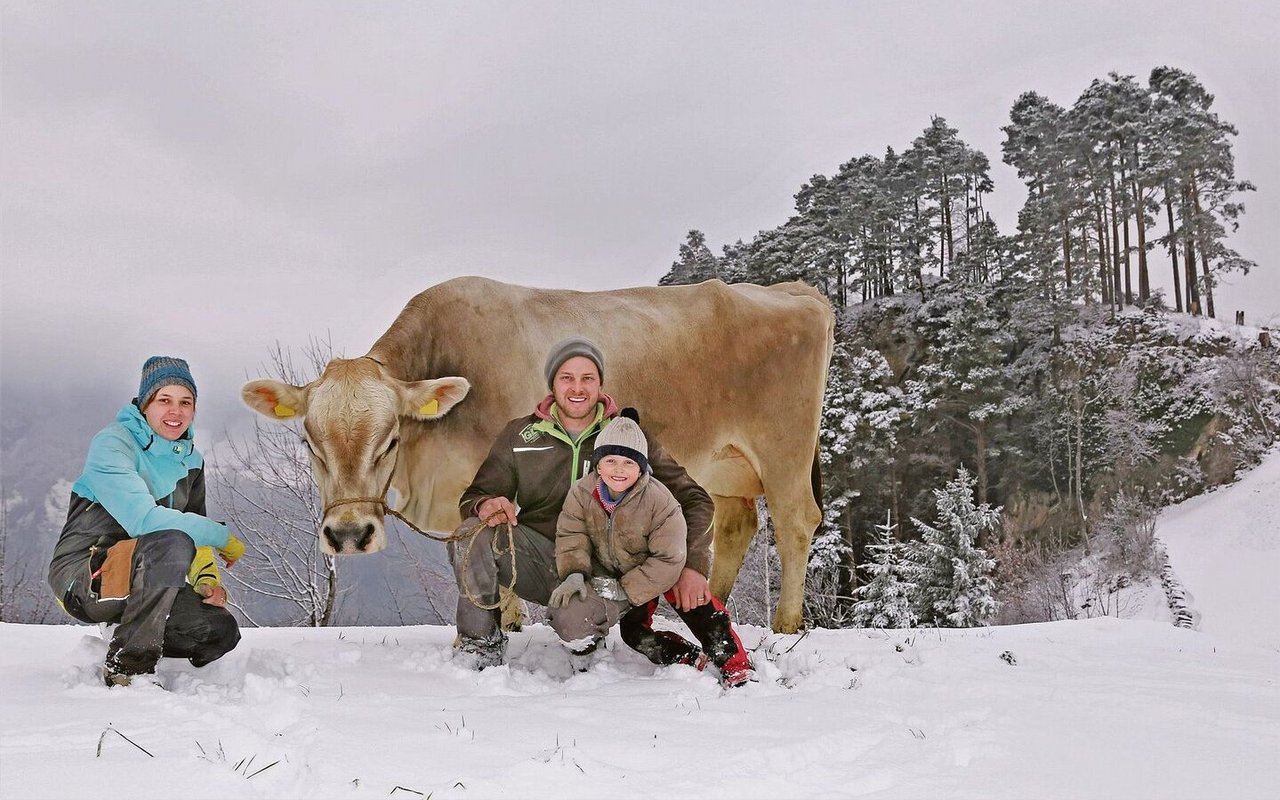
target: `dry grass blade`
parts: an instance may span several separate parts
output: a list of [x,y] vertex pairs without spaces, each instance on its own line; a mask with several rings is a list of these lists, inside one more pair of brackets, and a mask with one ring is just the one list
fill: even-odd
[[246,775],[246,779],[251,779],[281,762],[278,760],[261,768],[251,774]]
[[108,726],[100,735],[97,747],[96,757],[101,757],[102,753],[103,745],[105,738],[109,732],[113,732],[138,749],[150,757],[154,758],[154,755],[122,733],[110,726]]

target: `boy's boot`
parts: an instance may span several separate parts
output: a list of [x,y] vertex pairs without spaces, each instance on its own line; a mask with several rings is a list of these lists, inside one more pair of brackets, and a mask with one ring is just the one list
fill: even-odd
[[600,637],[593,640],[583,647],[569,650],[569,659],[570,665],[574,672],[587,672],[595,660],[596,651],[603,647],[604,639]]

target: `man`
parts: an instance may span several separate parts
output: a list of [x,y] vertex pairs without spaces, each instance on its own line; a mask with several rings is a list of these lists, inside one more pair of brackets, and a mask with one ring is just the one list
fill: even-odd
[[[457,650],[479,670],[502,663],[505,640],[497,610],[479,606],[497,606],[499,585],[510,586],[521,599],[547,606],[551,592],[560,584],[555,559],[556,524],[570,486],[589,470],[596,435],[620,410],[614,400],[603,392],[604,359],[596,344],[583,338],[570,338],[555,345],[546,359],[544,373],[551,392],[529,416],[513,420],[502,431],[459,502],[464,530],[481,523],[485,526],[473,538],[450,544],[450,555],[459,585]],[[687,527],[687,558],[673,591],[677,611],[688,611],[703,605],[710,597],[707,577],[711,562],[711,523],[714,510],[710,496],[650,437],[649,463],[653,477],[665,485],[679,502]],[[495,529],[510,523],[513,543]]]

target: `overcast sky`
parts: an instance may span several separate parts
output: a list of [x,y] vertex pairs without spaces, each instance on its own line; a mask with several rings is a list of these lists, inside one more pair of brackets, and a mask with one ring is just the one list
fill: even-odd
[[[141,362],[153,352],[187,356],[201,388],[201,422],[219,426],[244,414],[235,398],[246,371],[256,373],[273,341],[296,346],[328,331],[337,350],[361,355],[414,293],[449,277],[471,273],[540,286],[607,288],[653,283],[667,270],[689,228],[704,230],[713,249],[784,222],[801,183],[858,155],[905,147],[939,114],[992,160],[996,192],[989,205],[1010,233],[1026,189],[1001,161],[1002,126],[1017,95],[1032,89],[1069,106],[1092,80],[1115,70],[1145,80],[1151,68],[1165,63],[1192,71],[1217,98],[1216,111],[1241,130],[1235,148],[1239,176],[1259,184],[1233,245],[1260,267],[1219,292],[1219,317],[1244,308],[1251,323],[1280,317],[1279,14],[1274,3],[1107,2],[833,3],[37,2],[3,1],[0,89],[1,394],[37,382],[52,392],[81,391],[132,396]],[[82,410],[108,421],[113,408]]]

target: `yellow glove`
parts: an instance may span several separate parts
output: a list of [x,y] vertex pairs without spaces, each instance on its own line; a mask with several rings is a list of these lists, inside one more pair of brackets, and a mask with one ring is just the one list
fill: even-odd
[[[196,592],[205,598],[204,603],[221,607],[225,606],[228,598],[226,590],[221,583],[221,579],[214,554],[214,548],[207,546],[196,547],[196,553],[189,570],[188,581]],[[228,544],[234,543],[241,555],[244,551],[243,544],[232,538]]]
[[188,581],[199,593],[207,595],[205,589],[215,587],[221,584],[220,576],[213,553],[213,548],[208,546],[196,547],[196,553],[189,569]]
[[227,543],[224,547],[219,548],[219,552],[223,559],[227,567],[230,567],[244,555],[245,551],[245,545],[233,535],[229,535]]

